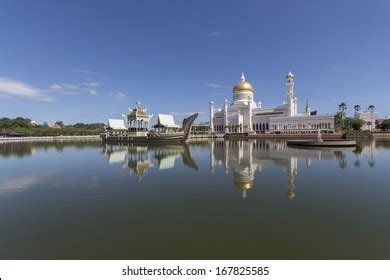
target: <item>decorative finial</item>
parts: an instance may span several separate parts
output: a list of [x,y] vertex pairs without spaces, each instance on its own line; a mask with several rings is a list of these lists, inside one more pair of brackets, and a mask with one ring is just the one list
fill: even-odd
[[308,112],[309,112],[310,108],[309,101],[309,99],[307,99],[306,104],[305,111]]
[[241,80],[244,81],[245,81],[245,77],[243,71],[241,75]]
[[228,101],[226,97],[224,100],[224,103],[228,103]]
[[287,75],[287,78],[293,78],[294,76],[291,71],[292,70],[290,70]]
[[137,98],[136,103],[136,104],[138,108],[140,104],[141,106],[141,102],[139,98]]

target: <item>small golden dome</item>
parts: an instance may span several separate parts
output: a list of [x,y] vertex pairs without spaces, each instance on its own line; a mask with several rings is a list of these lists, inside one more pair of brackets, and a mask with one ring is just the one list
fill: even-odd
[[247,91],[253,92],[254,90],[253,86],[248,82],[245,79],[245,77],[243,73],[242,74],[240,81],[237,82],[234,87],[233,90],[234,93],[238,92]]

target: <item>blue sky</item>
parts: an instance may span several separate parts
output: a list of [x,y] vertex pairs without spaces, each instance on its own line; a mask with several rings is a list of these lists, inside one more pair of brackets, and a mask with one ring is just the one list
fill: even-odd
[[261,100],[265,107],[281,104],[285,98],[285,75],[290,69],[295,75],[295,91],[302,111],[308,98],[312,107],[322,113],[334,113],[341,101],[347,102],[351,114],[353,105],[360,104],[363,108],[373,103],[382,117],[390,114],[390,0],[369,1],[278,1],[172,1],[102,1],[0,0],[0,117],[30,117],[38,122],[62,120],[66,123],[85,122],[103,122],[112,117],[119,117],[140,98],[144,106],[154,113],[174,113],[178,121],[188,112],[201,111],[200,120],[207,120],[209,99],[222,108],[224,98],[232,99],[231,89],[243,71],[255,88],[255,101]]

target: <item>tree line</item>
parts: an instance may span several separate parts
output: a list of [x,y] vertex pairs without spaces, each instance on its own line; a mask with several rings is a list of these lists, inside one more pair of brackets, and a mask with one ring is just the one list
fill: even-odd
[[62,121],[57,121],[53,126],[49,126],[46,121],[42,124],[36,124],[29,118],[18,117],[13,119],[9,118],[0,118],[0,135],[6,135],[29,136],[58,136],[62,135],[66,136],[75,135],[97,135],[104,132],[104,123],[92,123],[90,124],[78,123],[71,125],[64,125]]
[[[347,103],[343,102],[339,104],[339,110],[335,115],[335,124],[336,130],[340,131],[357,130],[361,130],[365,123],[365,121],[361,119],[356,119],[351,117],[347,117]],[[356,105],[354,106],[354,110],[356,113],[362,110],[360,105]],[[369,105],[368,109],[372,114],[375,110],[375,106],[373,105]]]

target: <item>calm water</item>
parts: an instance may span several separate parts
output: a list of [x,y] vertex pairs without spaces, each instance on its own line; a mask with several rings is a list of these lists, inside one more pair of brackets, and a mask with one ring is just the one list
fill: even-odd
[[223,141],[191,143],[185,146],[108,146],[92,142],[0,144],[0,259],[38,258],[61,259],[310,259],[365,259],[390,258],[390,141],[377,141],[362,144],[356,149],[334,149],[312,150],[289,148],[284,141]]

